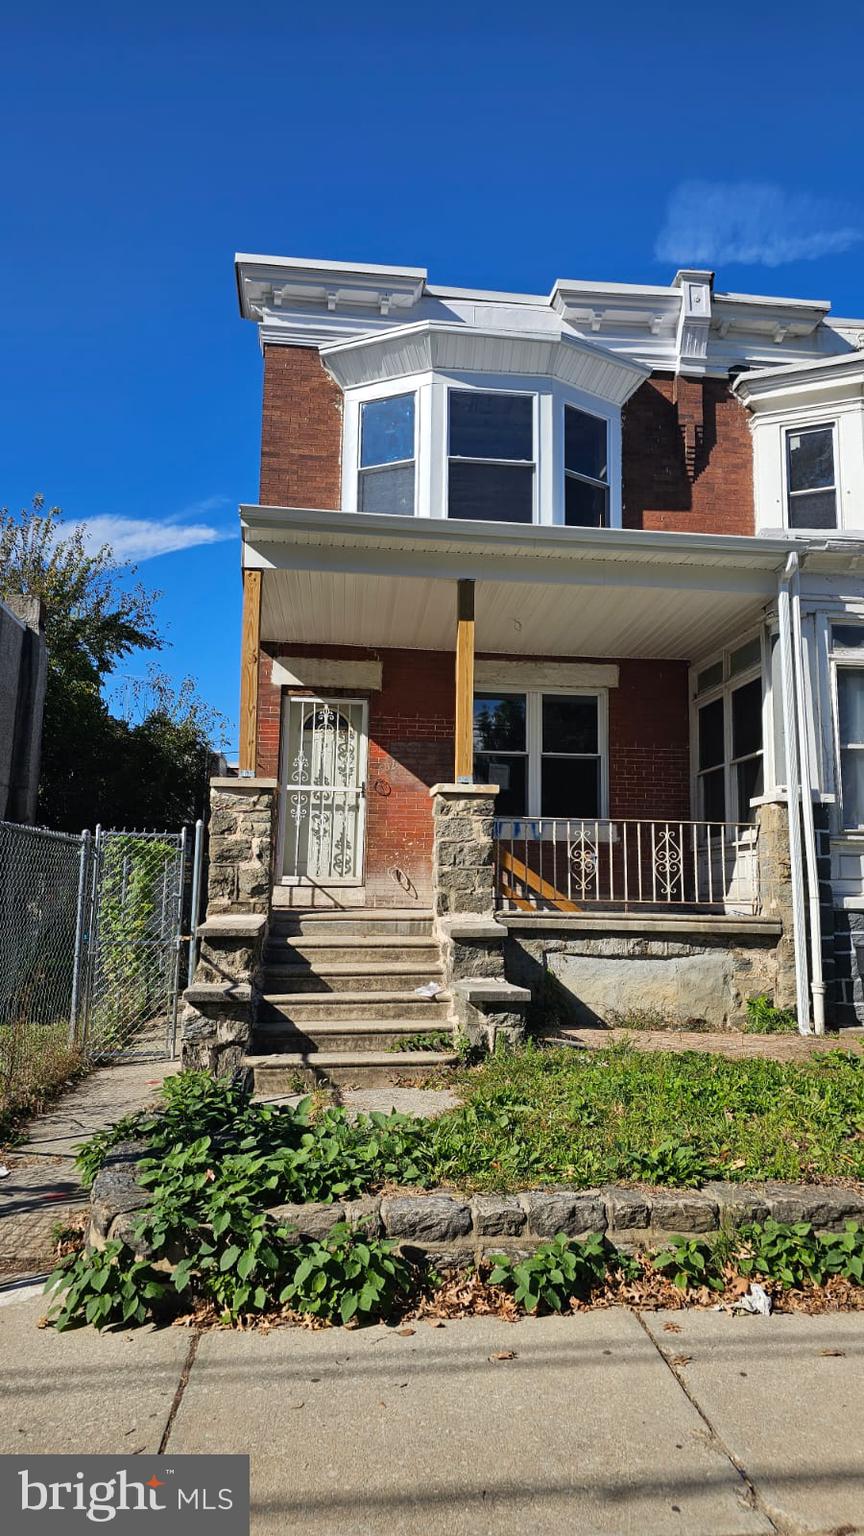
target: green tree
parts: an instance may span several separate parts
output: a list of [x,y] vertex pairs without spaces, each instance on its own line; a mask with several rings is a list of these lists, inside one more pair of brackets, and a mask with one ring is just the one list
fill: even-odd
[[198,700],[190,678],[174,693],[163,674],[153,672],[147,686],[155,702],[138,725],[131,725],[111,713],[102,693],[103,680],[134,651],[162,649],[155,611],[160,594],[134,581],[135,567],[116,561],[109,545],[88,552],[82,527],[68,528],[57,506],[46,510],[42,496],[18,514],[0,508],[0,594],[30,594],[42,599],[49,664],[46,694],[38,818],[52,828],[75,830],[100,820],[105,826],[174,826],[201,813],[209,761],[211,732],[223,730],[224,722]]

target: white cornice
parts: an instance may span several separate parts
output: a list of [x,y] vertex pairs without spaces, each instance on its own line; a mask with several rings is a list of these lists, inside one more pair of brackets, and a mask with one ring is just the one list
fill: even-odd
[[605,283],[558,279],[548,295],[521,294],[429,284],[425,268],[238,255],[235,268],[242,315],[257,322],[262,343],[318,347],[407,323],[436,321],[505,332],[527,326],[538,330],[555,318],[608,353],[663,371],[722,377],[737,369],[820,360],[854,347],[864,322],[831,321],[827,302],[715,291],[709,272],[680,271],[670,285]]
[[503,332],[429,322],[389,329],[384,333],[328,344],[319,349],[326,367],[343,389],[412,375],[435,372],[466,372],[554,378],[613,404],[621,406],[648,375],[648,367],[616,355],[560,330],[554,336],[543,332]]
[[860,401],[864,395],[864,353],[858,351],[826,359],[753,371],[741,375],[733,386],[734,393],[755,415],[813,404],[817,405],[840,404],[845,401]]

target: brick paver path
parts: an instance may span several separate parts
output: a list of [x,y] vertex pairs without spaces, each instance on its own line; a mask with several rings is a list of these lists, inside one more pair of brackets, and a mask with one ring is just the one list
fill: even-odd
[[768,1059],[778,1061],[803,1061],[816,1053],[840,1048],[860,1054],[864,1048],[864,1031],[846,1030],[820,1037],[791,1034],[761,1035],[732,1032],[648,1031],[619,1028],[564,1028],[546,1033],[550,1043],[557,1040],[581,1049],[598,1049],[626,1039],[637,1049],[646,1051],[697,1052],[717,1054],[732,1059]]
[[100,1067],[64,1093],[51,1109],[31,1123],[26,1141],[0,1158],[11,1174],[0,1182],[0,1288],[11,1279],[41,1273],[51,1267],[53,1256],[52,1232],[57,1223],[68,1223],[87,1206],[87,1193],[82,1189],[74,1167],[74,1148],[96,1131],[110,1125],[119,1118],[152,1102],[164,1076],[178,1069],[179,1063],[155,1059],[125,1061]]

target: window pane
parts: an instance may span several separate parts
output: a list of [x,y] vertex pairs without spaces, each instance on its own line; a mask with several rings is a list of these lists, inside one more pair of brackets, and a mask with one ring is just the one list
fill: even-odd
[[544,695],[542,702],[542,750],[546,753],[596,753],[598,749],[598,700],[593,697],[559,696]]
[[557,817],[574,819],[599,817],[599,801],[600,763],[598,758],[565,758],[543,757],[541,768],[541,814],[545,817]]
[[450,434],[449,455],[458,457],[533,461],[533,397],[502,394],[487,394],[470,391],[451,390],[449,396]]
[[703,693],[723,682],[723,661],[718,661],[697,674],[697,693]]
[[607,477],[607,423],[602,419],[572,407],[565,407],[565,468],[604,481]]
[[864,648],[864,625],[856,625],[832,625],[832,642],[835,647],[856,650]]
[[732,652],[729,659],[730,672],[733,676],[761,662],[761,642],[759,637],[757,636]]
[[834,486],[833,441],[833,430],[829,426],[800,432],[787,433],[789,490],[793,492]]
[[762,688],[760,678],[753,681],[735,690],[731,695],[732,713],[732,758],[743,757],[760,750],[762,745]]
[[864,823],[864,753],[856,750],[841,750],[841,778],[843,801],[843,822],[846,827],[861,827]]
[[722,699],[718,699],[698,710],[699,769],[712,767],[724,762],[724,705]]
[[499,817],[516,816],[525,816],[527,809],[527,758],[523,756],[488,756],[484,754],[475,758],[475,780],[480,783],[498,784],[500,793],[495,801],[495,815]]
[[358,503],[361,512],[414,515],[414,465],[412,463],[388,468],[365,470],[360,473]]
[[838,684],[839,728],[841,746],[864,743],[864,671],[851,668],[838,668],[837,678]]
[[526,747],[526,700],[523,694],[476,694],[474,702],[473,734],[475,751],[524,751]]
[[724,822],[726,818],[725,803],[725,771],[721,768],[705,774],[700,778],[702,820],[716,822]]
[[761,755],[736,764],[737,810],[737,821],[748,822],[754,819],[754,811],[750,806],[750,800],[763,794],[763,761]]
[[361,408],[361,467],[386,464],[414,458],[414,394],[409,394],[362,403]]
[[466,463],[451,461],[449,469],[449,491],[448,514],[451,518],[470,519],[498,522],[531,523],[533,519],[533,467]]
[[836,494],[834,490],[812,492],[789,496],[789,527],[800,529],[814,529],[823,528],[832,529],[836,527]]
[[608,525],[608,489],[596,486],[567,474],[565,478],[565,522],[566,526],[591,527],[604,527]]

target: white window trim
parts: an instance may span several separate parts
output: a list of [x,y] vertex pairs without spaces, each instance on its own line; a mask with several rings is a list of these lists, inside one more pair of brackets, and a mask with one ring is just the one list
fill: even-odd
[[[836,615],[829,616],[828,636],[830,687],[834,769],[835,809],[835,830],[837,835],[844,838],[858,839],[864,836],[864,825],[846,826],[843,805],[843,791],[839,707],[838,669],[842,668],[864,670],[864,652],[834,646],[831,625],[847,625],[852,628],[861,618],[860,614]],[[864,632],[864,623],[857,624]]]
[[[825,532],[838,531],[842,526],[839,437],[837,419],[830,416],[826,419],[805,421],[784,426],[781,432],[782,449],[781,458],[781,468],[783,503],[783,525],[793,532]],[[833,485],[809,492],[792,492],[789,485],[789,438],[794,435],[802,435],[816,430],[830,430],[832,434],[832,451],[834,475]],[[792,498],[798,499],[818,494],[818,490],[833,489],[835,502],[835,519],[833,528],[810,529],[807,525],[793,527],[790,520],[790,506]]]
[[[570,401],[564,400],[561,405],[561,421],[560,432],[561,438],[563,515],[566,519],[566,483],[568,476],[597,489],[605,489],[607,493],[607,502],[608,520],[603,526],[612,527],[611,442],[612,435],[608,418],[595,410],[589,410]],[[574,409],[597,420],[603,421],[606,427],[606,463],[607,477],[605,481],[578,471],[568,469],[566,463],[566,416],[568,409]]]
[[[720,698],[724,699],[723,738],[723,762],[704,772],[716,771],[722,766],[724,773],[725,823],[748,821],[748,816],[739,814],[744,808],[738,806],[738,817],[732,816],[731,811],[737,800],[736,767],[741,758],[733,758],[731,702],[726,702],[737,689],[759,678],[762,686],[762,736],[763,792],[774,772],[773,749],[769,751],[768,742],[773,740],[770,717],[771,702],[770,683],[770,641],[763,630],[750,630],[721,650],[703,658],[691,666],[690,752],[691,760],[691,809],[695,820],[705,820],[700,794],[700,782],[704,771],[699,769],[699,713],[702,708]],[[733,675],[730,669],[732,654],[758,638],[760,642],[760,660]],[[722,664],[723,674],[721,681],[702,693],[697,693],[697,675],[718,662]]]
[[621,408],[551,378],[453,372],[419,373],[353,387],[344,392],[342,462],[342,511],[357,511],[360,446],[360,405],[365,401],[415,393],[415,516],[447,519],[448,446],[449,426],[448,393],[451,388],[491,393],[527,394],[534,398],[534,524],[565,526],[564,407],[569,404],[608,423],[609,528],[622,527]]
[[[752,418],[755,518],[756,532],[788,528],[786,434],[822,426],[834,426],[835,481],[837,532],[861,531],[864,525],[864,406],[859,400],[822,399],[809,405],[801,402],[772,411],[761,410]],[[809,532],[803,529],[790,531],[797,534]],[[817,533],[830,533],[830,530],[812,530]]]
[[[542,700],[544,695],[553,696],[593,697],[597,700],[598,755],[600,762],[599,807],[597,818],[589,817],[585,821],[609,819],[609,803],[608,688],[550,686],[537,689],[502,684],[500,689],[487,684],[475,691],[479,693],[503,693],[523,695],[526,699],[526,752],[517,756],[526,755],[528,763],[527,809],[523,817],[503,816],[506,822],[541,818],[542,772],[542,756],[592,757],[596,754],[544,754],[542,748]],[[566,821],[567,817],[559,816],[548,820]],[[571,820],[580,819],[575,808]]]

